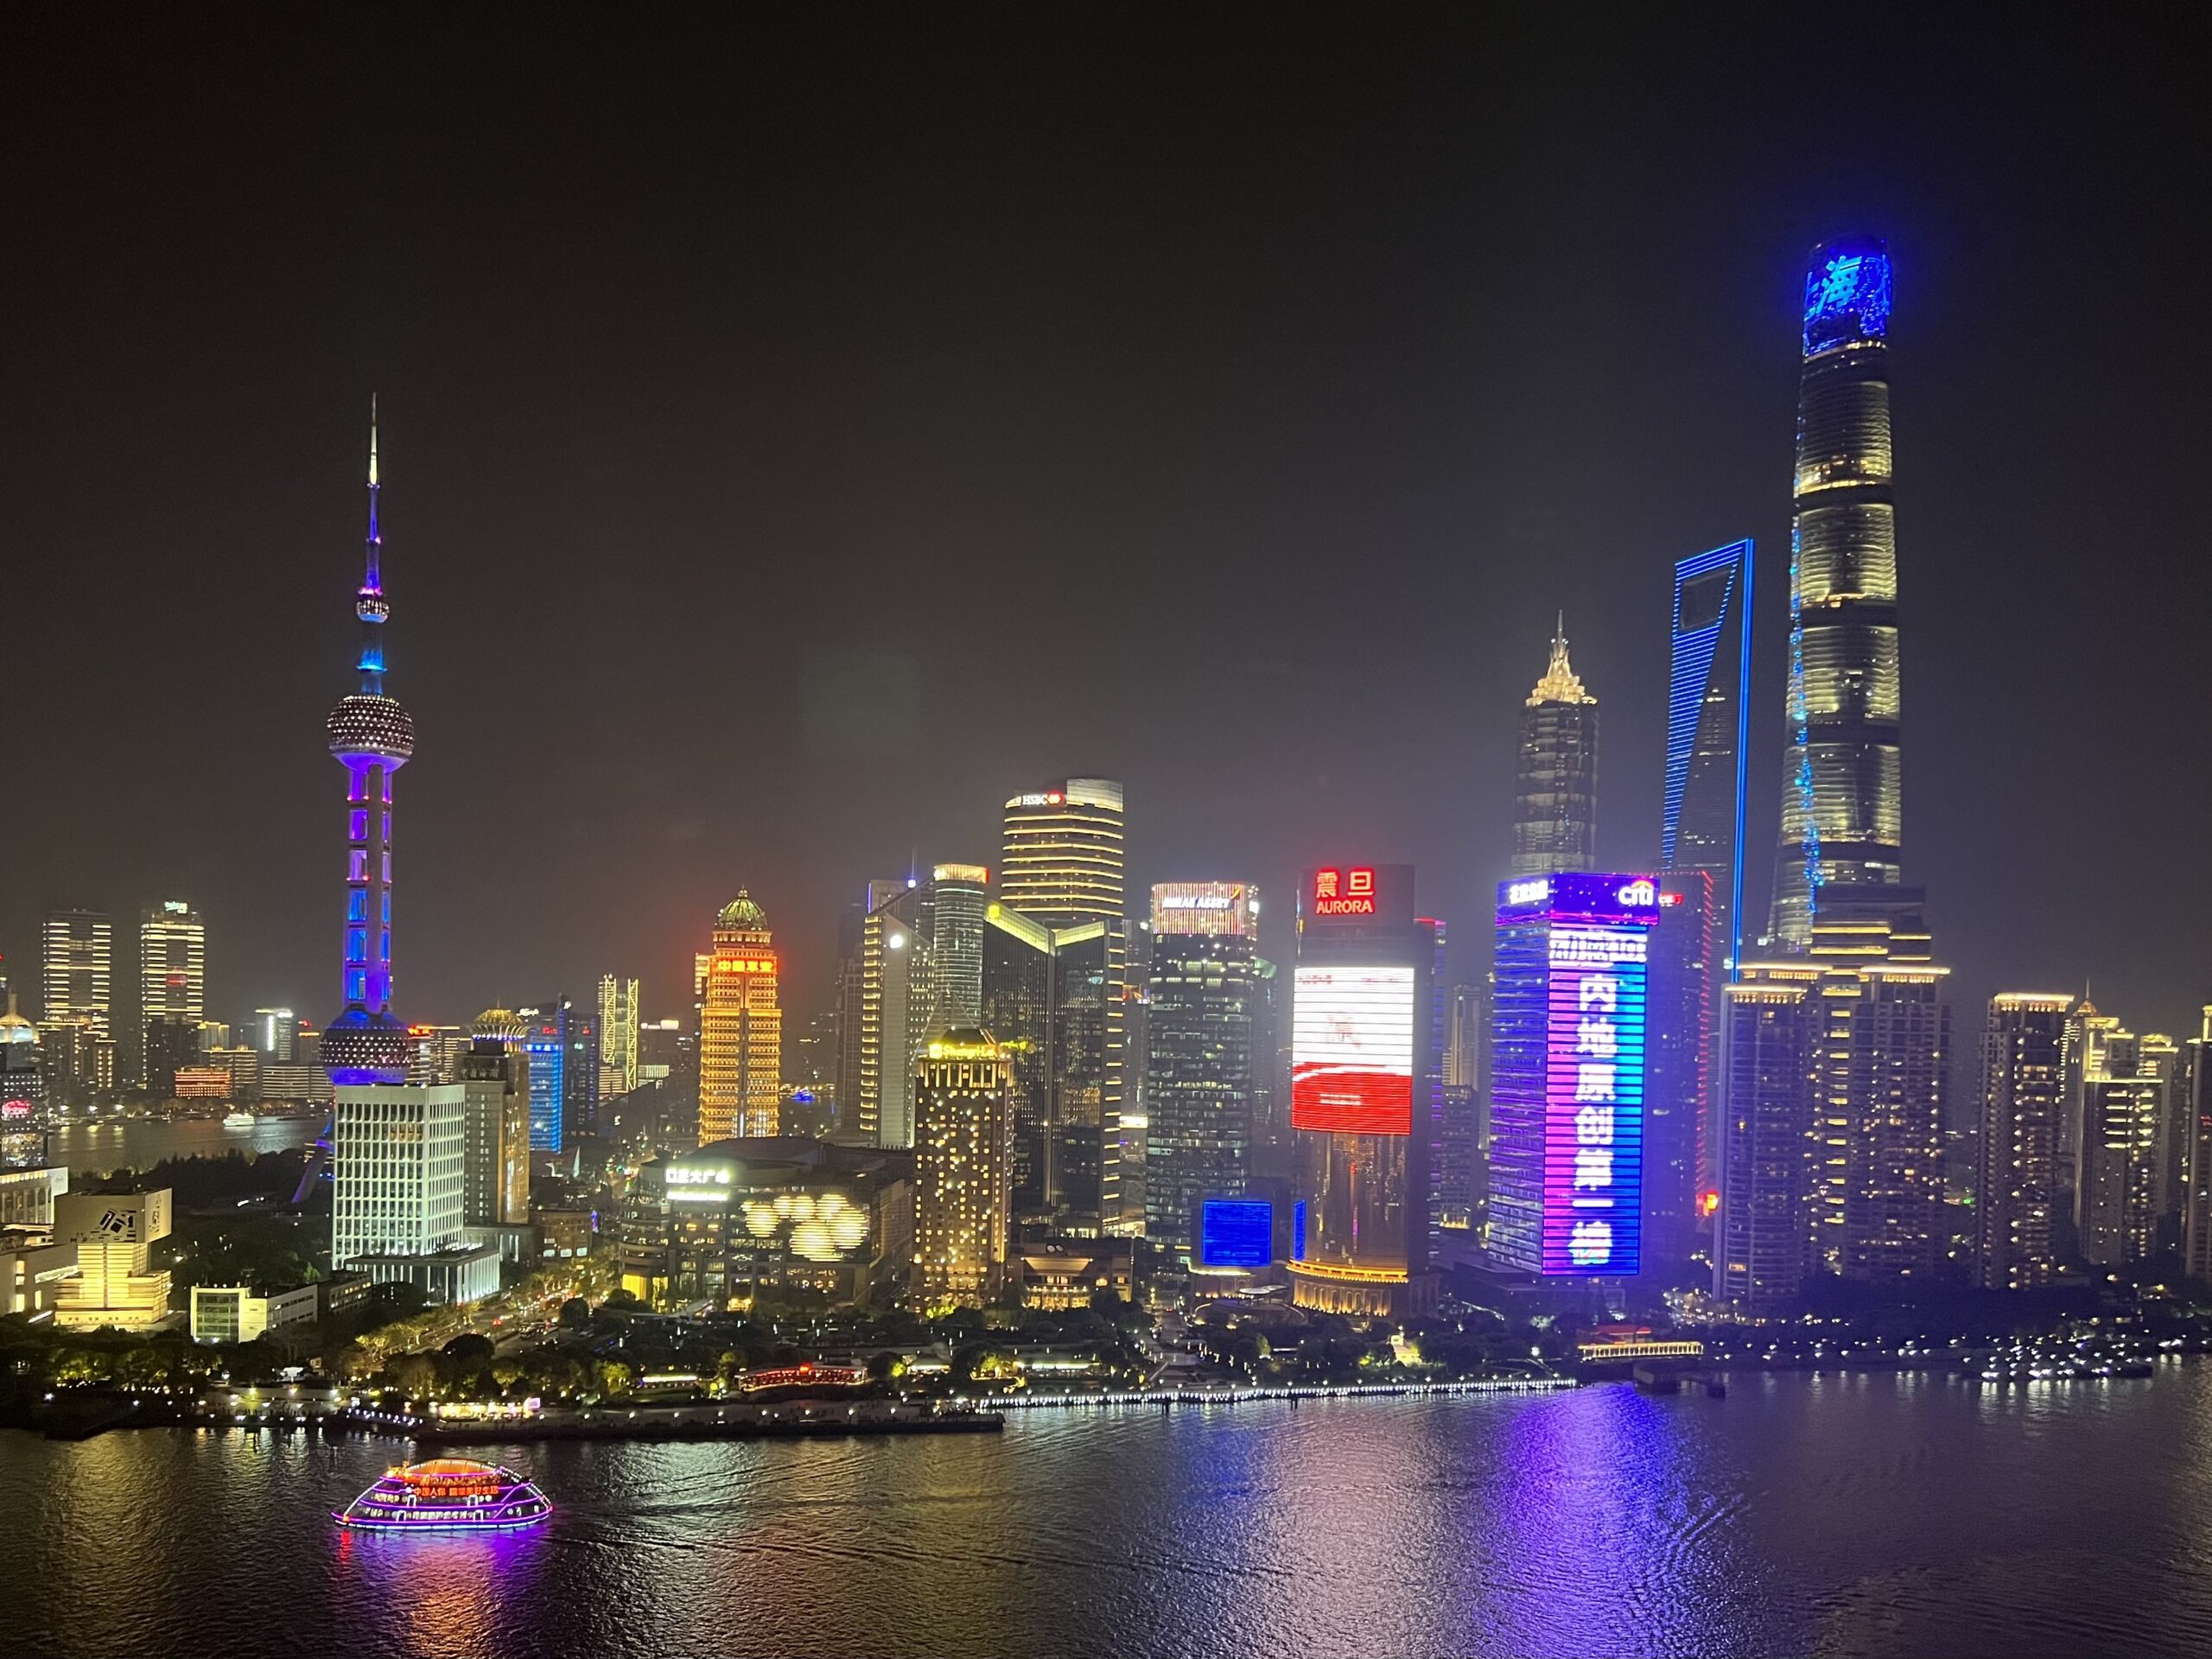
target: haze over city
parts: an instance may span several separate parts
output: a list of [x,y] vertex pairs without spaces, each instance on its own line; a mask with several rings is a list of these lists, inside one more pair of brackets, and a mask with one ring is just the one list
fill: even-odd
[[10,19],[15,168],[0,499],[0,1649],[105,1655],[1463,1654],[2212,1653],[2212,895],[2196,871],[2212,802],[2204,715],[2205,45],[2158,12],[2021,16],[1444,5],[608,7],[52,12]]
[[[211,989],[226,1009],[327,997],[329,785],[315,728],[344,652],[368,395],[383,398],[393,662],[427,743],[407,782],[404,1000],[438,1020],[636,971],[652,1011],[673,1013],[714,907],[743,883],[769,907],[799,1007],[827,998],[836,913],[866,880],[943,858],[990,860],[1005,797],[1071,772],[1127,779],[1133,880],[1228,874],[1275,890],[1325,857],[1402,857],[1469,953],[1507,849],[1515,721],[1561,608],[1579,671],[1605,708],[1599,849],[1611,866],[1648,864],[1656,847],[1671,562],[1745,535],[1763,549],[1747,893],[1766,894],[1779,766],[1797,270],[1806,245],[1850,230],[1885,235],[1897,257],[1907,858],[1968,1002],[2004,983],[2102,990],[2173,1027],[2191,1017],[2212,903],[2185,874],[2209,785],[2187,753],[2197,714],[2185,474],[2204,437],[2190,282],[2207,250],[2189,192],[2184,91],[2142,41],[1977,41],[1967,87],[1925,23],[1901,24],[1876,77],[1816,74],[1827,28],[1653,19],[1569,44],[1528,20],[1410,9],[1370,22],[1345,60],[1340,17],[1188,15],[826,18],[600,16],[510,40],[482,17],[254,30],[216,18],[150,20],[97,80],[26,75],[26,112],[54,141],[22,187],[41,252],[21,264],[4,454],[14,613],[86,621],[20,631],[7,674],[17,763],[42,803],[10,824],[0,948],[25,964],[43,906],[189,898],[210,922]],[[2119,870],[2158,889],[2155,925],[2111,927]],[[19,60],[64,60],[69,29],[32,26]]]

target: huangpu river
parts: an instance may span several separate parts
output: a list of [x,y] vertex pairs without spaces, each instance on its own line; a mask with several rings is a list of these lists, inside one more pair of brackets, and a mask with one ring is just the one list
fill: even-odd
[[1014,1413],[1003,1435],[758,1444],[544,1444],[479,1452],[532,1474],[557,1508],[539,1530],[497,1537],[343,1535],[329,1517],[407,1450],[401,1444],[245,1432],[138,1430],[67,1445],[0,1431],[0,1649],[81,1656],[892,1654],[1003,1655],[2198,1654],[2212,1651],[2212,1363],[2170,1362],[2155,1380],[1985,1387],[1938,1376],[1736,1376],[1726,1399],[1646,1396],[1623,1384],[1543,1395]]

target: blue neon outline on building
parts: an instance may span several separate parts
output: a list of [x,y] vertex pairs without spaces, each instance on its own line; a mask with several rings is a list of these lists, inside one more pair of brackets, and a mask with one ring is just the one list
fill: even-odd
[[[1738,620],[1738,641],[1736,709],[1734,801],[1728,938],[1724,942],[1731,981],[1742,958],[1743,887],[1745,849],[1747,766],[1756,549],[1749,537],[1676,563],[1673,600],[1662,868],[1675,869],[1681,810],[1700,724],[1720,639],[1732,614]],[[1688,583],[1721,569],[1729,573],[1721,606],[1711,626],[1686,633],[1681,632],[1682,592]]]

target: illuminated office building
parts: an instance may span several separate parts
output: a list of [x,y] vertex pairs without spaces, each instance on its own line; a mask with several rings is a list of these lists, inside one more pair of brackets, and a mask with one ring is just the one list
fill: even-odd
[[930,980],[931,928],[920,911],[927,897],[912,883],[884,880],[869,883],[861,917],[857,976],[858,1028],[852,1122],[858,1138],[880,1147],[903,1149],[913,1145],[912,1090],[918,1046],[925,1033]]
[[1680,561],[1675,572],[1661,870],[1669,875],[1701,872],[1710,878],[1716,972],[1723,977],[1741,957],[1741,914],[1755,549],[1748,539]]
[[861,1138],[888,1148],[912,1145],[912,1087],[922,1048],[930,1037],[948,1029],[976,1025],[981,1013],[988,871],[977,864],[938,864],[927,881],[872,881],[855,922],[844,930],[852,950],[849,969],[841,970],[841,1019],[851,1023],[840,1039],[841,1095],[844,1072],[850,1071],[852,1109],[840,1103],[840,1114]]
[[574,1134],[567,1109],[571,1006],[565,997],[556,997],[542,1006],[526,1006],[517,1011],[524,1025],[523,1047],[528,1058],[530,1146],[532,1152],[559,1152]]
[[1714,1001],[1716,988],[1725,986],[1713,906],[1714,884],[1711,871],[1697,868],[1660,876],[1659,912],[1649,935],[1648,1049],[1643,1160],[1643,1236],[1646,1271],[1671,1278],[1696,1250],[1702,1194],[1718,1186],[1713,1167],[1716,1105]]
[[1719,1201],[1713,1254],[1715,1296],[1744,1314],[1765,1318],[1795,1303],[1810,1268],[1810,1205],[1813,1102],[1822,1060],[1819,993],[1821,970],[1809,965],[1781,965],[1723,988],[1720,1022],[1721,1114],[1716,1152]]
[[779,1127],[782,1057],[778,960],[764,912],[742,889],[717,915],[708,973],[701,1032],[699,1135],[702,1144],[737,1136],[773,1137]]
[[2137,1048],[2136,1075],[2140,1079],[2156,1082],[2159,1087],[2158,1126],[2154,1159],[2154,1202],[2159,1233],[2156,1248],[2163,1249],[2179,1243],[2178,1220],[2182,1213],[2186,1176],[2187,1137],[2183,1046],[2164,1033],[2145,1033]]
[[1548,667],[1527,699],[1517,754],[1514,845],[1510,870],[1517,877],[1564,870],[1589,870],[1595,865],[1596,767],[1599,729],[1597,699],[1587,692],[1570,665],[1562,627],[1554,635]]
[[995,901],[987,908],[982,998],[985,1019],[1009,1063],[1015,1125],[1014,1188],[1017,1213],[1064,1233],[1137,1233],[1145,1224],[1141,1197],[1126,1192],[1122,1163],[1128,1041],[1128,937],[1125,924],[1101,919],[1053,930]]
[[[1719,1220],[1716,1236],[1715,1281],[1719,1294],[1754,1311],[1768,1311],[1795,1293],[1783,1287],[1775,1218],[1794,1213],[1802,1219],[1802,1271],[1892,1286],[1927,1282],[1945,1255],[1943,1132],[1951,1065],[1948,969],[1936,964],[1912,889],[1876,893],[1830,891],[1816,920],[1809,957],[1745,964],[1726,995]],[[1802,1038],[1810,1058],[1793,1112],[1783,1056]],[[1802,1142],[1801,1157],[1788,1160],[1777,1152],[1793,1134]],[[1765,1255],[1750,1254],[1751,1238],[1763,1241]]]
[[2185,1184],[2183,1243],[2185,1271],[2190,1277],[2212,1281],[2212,1005],[2202,1009],[2199,1035],[2190,1040],[2184,1084],[2188,1147],[2184,1169]]
[[600,1040],[599,1091],[602,1101],[632,1092],[640,1083],[639,1047],[640,1016],[639,981],[603,975],[600,985],[599,1037]]
[[112,925],[105,912],[73,909],[48,912],[42,927],[41,1021],[80,1020],[95,1037],[112,1038]]
[[1625,1277],[1641,1269],[1646,1133],[1644,1090],[1649,938],[1661,910],[1659,885],[1649,875],[1562,872],[1500,884],[1497,903],[1488,1252],[1500,1265],[1538,1275]]
[[2071,995],[2006,992],[1992,998],[1983,1036],[1980,1164],[1975,1205],[1977,1227],[1976,1283],[1992,1289],[2030,1289],[2051,1284],[2058,1269],[2052,1224],[2060,1198],[2058,1166],[2063,1116],[2068,1096],[2064,1053],[2067,1018],[2075,1001]]
[[929,883],[931,955],[931,1012],[927,1027],[929,1033],[975,1026],[980,1017],[982,967],[982,941],[988,901],[989,871],[983,865],[937,864]]
[[2082,1256],[2094,1265],[2118,1267],[2143,1259],[2153,1253],[2157,1234],[2157,1136],[2162,1087],[2154,1077],[2092,1077],[2086,1084],[2084,1122],[2075,1191],[2075,1221]]
[[139,1076],[151,1091],[163,1094],[177,1065],[189,1064],[198,1047],[198,1028],[206,1016],[206,942],[204,924],[186,901],[168,900],[143,913],[140,933],[140,1006],[142,1026]]
[[620,1222],[620,1284],[655,1307],[705,1300],[721,1306],[748,1305],[762,1293],[817,1295],[832,1306],[868,1305],[906,1271],[914,1252],[912,1160],[905,1154],[787,1137],[731,1139],[658,1157],[643,1165],[623,1196]]
[[1482,1226],[1486,1212],[1489,1135],[1487,1058],[1489,1051],[1490,985],[1486,982],[1453,985],[1448,997],[1441,1067],[1442,1103],[1435,1178],[1440,1227],[1454,1234],[1472,1234]]
[[1146,1236],[1172,1254],[1188,1259],[1204,1201],[1243,1196],[1250,1179],[1256,1069],[1254,1039],[1259,988],[1256,893],[1246,883],[1182,882],[1155,885],[1152,891],[1151,950],[1142,1026]]
[[999,901],[1009,909],[1057,929],[1095,919],[1122,920],[1125,917],[1123,862],[1123,788],[1117,780],[1072,778],[1008,799],[1004,810],[1004,854],[1000,875]]
[[468,1051],[460,1060],[459,1077],[464,1096],[463,1222],[470,1227],[525,1224],[530,1218],[529,1057],[524,1046],[524,1026],[520,1015],[503,1008],[492,1008],[476,1017]]
[[1013,1117],[1010,1077],[1003,1052],[986,1031],[969,1027],[950,1031],[925,1045],[915,1094],[914,1264],[908,1294],[913,1306],[925,1311],[955,1306],[980,1307],[995,1300],[1004,1287],[1012,1236]]
[[168,1313],[170,1274],[152,1265],[152,1248],[171,1232],[172,1207],[170,1189],[131,1193],[64,1192],[54,1199],[54,1243],[75,1249],[77,1274],[57,1286],[54,1321],[62,1328],[143,1330],[160,1323]]
[[267,1059],[287,1065],[294,1064],[296,1058],[298,1023],[292,1009],[281,1007],[256,1008],[246,1040]]
[[1808,950],[1827,887],[1889,887],[1902,882],[1900,676],[1887,327],[1891,302],[1891,261],[1879,238],[1847,238],[1813,251],[1805,289],[1792,541],[1789,680],[1781,842],[1769,934],[1783,951]]
[[1312,869],[1301,879],[1294,997],[1291,1122],[1299,1155],[1290,1268],[1296,1305],[1336,1313],[1400,1318],[1433,1306],[1439,1285],[1431,1251],[1434,1146],[1441,1103],[1436,923],[1414,915],[1414,870],[1404,865],[1356,865]]
[[0,1170],[44,1166],[49,1117],[48,1089],[37,1030],[18,1013],[16,994],[0,978]]

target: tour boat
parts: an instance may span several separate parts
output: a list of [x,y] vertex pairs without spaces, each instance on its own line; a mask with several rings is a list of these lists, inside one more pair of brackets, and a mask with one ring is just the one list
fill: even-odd
[[347,1528],[378,1530],[461,1529],[479,1530],[507,1529],[535,1524],[550,1515],[551,1505],[531,1481],[505,1468],[468,1459],[439,1459],[393,1468],[334,1518]]
[[241,1110],[233,1110],[222,1120],[223,1127],[229,1129],[241,1129],[253,1128],[257,1121],[253,1114]]

